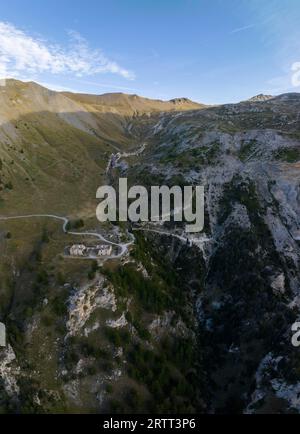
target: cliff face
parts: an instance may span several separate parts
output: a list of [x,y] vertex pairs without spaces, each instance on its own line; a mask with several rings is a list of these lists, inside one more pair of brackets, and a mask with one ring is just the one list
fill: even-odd
[[205,264],[205,270],[202,282],[197,286],[196,306],[202,352],[210,386],[211,404],[213,411],[231,412],[300,411],[297,395],[300,354],[291,344],[291,326],[299,314],[299,264],[300,122],[299,117],[300,95],[292,94],[269,99],[262,99],[175,115],[169,114],[162,116],[154,128],[140,166],[128,171],[133,178],[155,183],[204,185],[206,190],[205,234],[200,236],[210,240],[200,244]]

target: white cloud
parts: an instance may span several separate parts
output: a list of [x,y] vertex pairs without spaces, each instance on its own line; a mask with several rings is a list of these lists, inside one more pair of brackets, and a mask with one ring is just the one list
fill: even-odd
[[100,81],[94,81],[83,79],[74,79],[73,81],[76,83],[83,85],[88,84],[86,85],[91,85],[97,88],[105,88],[118,90],[123,91],[138,92],[142,92],[141,90],[136,88],[125,86],[116,85],[108,83],[98,82]]
[[291,78],[290,74],[286,73],[283,74],[270,79],[266,82],[267,86],[267,87],[264,92],[268,94],[272,94],[272,95],[276,94],[280,94],[290,92],[292,89],[291,82]]
[[0,76],[7,76],[18,77],[25,74],[37,74],[41,73],[62,74],[72,74],[79,77],[93,75],[100,73],[108,73],[117,74],[127,79],[134,79],[134,74],[108,58],[98,49],[91,49],[85,39],[75,32],[69,32],[71,42],[68,48],[63,47],[59,45],[54,45],[40,39],[32,37],[9,23],[0,22]]
[[265,92],[275,94],[280,94],[290,92],[294,92],[298,90],[300,86],[300,61],[292,63],[289,69],[284,68],[282,75],[280,75],[268,80],[267,83],[270,88]]
[[230,34],[238,33],[252,28],[255,27],[255,24],[249,24],[251,25],[247,25],[239,28],[233,29],[231,32],[230,30]]
[[300,85],[300,62],[294,62],[291,68],[291,69],[293,72],[291,80],[292,85],[295,87],[299,87]]

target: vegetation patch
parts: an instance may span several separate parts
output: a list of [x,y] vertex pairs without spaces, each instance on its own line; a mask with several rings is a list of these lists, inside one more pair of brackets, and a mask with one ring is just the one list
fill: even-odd
[[275,154],[275,159],[278,160],[284,161],[289,163],[293,163],[299,161],[300,159],[300,148],[296,147],[294,148],[282,148],[278,150]]

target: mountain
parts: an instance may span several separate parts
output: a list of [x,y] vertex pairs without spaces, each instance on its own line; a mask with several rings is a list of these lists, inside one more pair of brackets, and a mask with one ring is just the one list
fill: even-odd
[[[185,99],[175,100],[167,102],[142,98],[135,95],[115,94],[108,94],[97,96],[54,92],[32,82],[25,83],[15,80],[6,80],[6,86],[0,87],[0,158],[2,162],[1,178],[2,192],[2,204],[12,213],[16,211],[21,198],[21,209],[25,211],[34,209],[38,211],[52,210],[72,212],[72,208],[77,207],[78,201],[83,201],[83,207],[88,205],[85,198],[93,193],[101,181],[110,153],[134,146],[140,139],[132,135],[128,128],[129,124],[128,118],[144,115],[148,118],[162,111],[195,109],[203,106]],[[77,194],[78,200],[74,203],[72,191],[75,182],[78,186]],[[62,200],[58,200],[57,195],[58,190]],[[13,185],[13,189],[6,189],[8,185]],[[90,176],[83,176],[86,172]]]
[[193,303],[199,323],[201,363],[207,375],[209,400],[212,412],[232,413],[299,412],[298,389],[298,374],[300,355],[291,343],[291,327],[299,315],[299,293],[300,271],[299,255],[300,203],[300,125],[299,120],[300,94],[287,94],[269,99],[215,107],[176,116],[167,113],[154,128],[141,164],[130,166],[125,173],[135,181],[142,179],[153,184],[205,185],[206,196],[205,231],[195,242],[200,251],[197,267],[189,268],[190,259],[183,245],[179,251],[172,247],[174,240],[162,236],[156,246],[163,244],[171,256],[176,270],[179,264],[185,282],[195,296]]
[[105,112],[118,113],[126,116],[141,115],[147,113],[164,112],[178,110],[185,110],[200,109],[206,106],[203,104],[196,103],[186,98],[176,98],[169,101],[155,100],[141,97],[137,95],[130,95],[122,93],[109,93],[97,96],[96,95],[80,94],[76,94],[68,92],[64,92],[63,94],[70,99],[84,105],[88,110],[93,109],[100,112]]
[[[291,344],[291,326],[299,318],[300,245],[300,94],[294,93],[270,97],[260,96],[235,104],[203,106],[182,98],[164,102],[123,94],[87,95],[53,92],[33,83],[9,81],[5,89],[0,88],[0,165],[1,187],[0,217],[19,214],[20,220],[0,220],[0,319],[7,327],[8,347],[0,350],[1,412],[58,413],[140,412],[165,413],[299,413],[299,384],[300,352]],[[203,232],[187,240],[183,224],[171,222],[136,225],[99,223],[95,218],[97,187],[103,184],[117,185],[119,177],[127,177],[130,185],[205,185],[205,224]],[[99,244],[96,233],[115,243],[115,258],[105,261],[68,257],[68,247],[76,243]],[[62,221],[55,220],[53,214],[70,218],[67,234],[62,231]],[[47,217],[24,218],[24,214],[52,214]],[[119,256],[116,244],[129,244]],[[115,164],[109,165],[113,153]]]
[[248,99],[249,102],[253,102],[266,101],[273,98],[273,96],[271,95],[258,94],[258,95],[251,97],[253,98]]

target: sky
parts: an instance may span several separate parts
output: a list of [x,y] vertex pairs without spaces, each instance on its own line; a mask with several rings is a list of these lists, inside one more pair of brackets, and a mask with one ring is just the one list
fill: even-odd
[[274,95],[287,92],[300,92],[300,0],[84,0],[10,0],[0,4],[0,77],[11,77],[23,80],[33,80],[55,90],[63,90],[99,94],[110,92],[134,93],[151,98],[167,99],[185,97],[208,104],[237,102],[261,93]]

